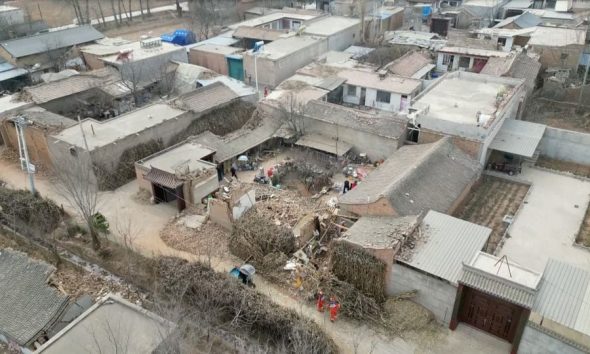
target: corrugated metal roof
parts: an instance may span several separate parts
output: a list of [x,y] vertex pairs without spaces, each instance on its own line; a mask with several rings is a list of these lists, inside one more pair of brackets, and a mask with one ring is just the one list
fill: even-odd
[[535,297],[535,293],[526,289],[508,283],[499,278],[491,276],[490,275],[472,268],[464,267],[462,275],[459,282],[465,285],[483,292],[497,297],[507,301],[530,309],[533,305]]
[[15,68],[15,69],[7,71],[1,72],[0,75],[0,81],[4,81],[10,79],[27,74],[27,70],[20,68]]
[[527,157],[532,157],[544,134],[546,125],[511,119],[507,119],[498,133],[492,142],[490,148],[495,150]]
[[295,144],[301,146],[309,147],[318,150],[330,153],[338,156],[342,156],[351,149],[352,149],[352,145],[349,143],[341,140],[337,141],[328,137],[318,134],[306,134],[299,139]]
[[545,268],[540,289],[537,297],[534,303],[533,310],[541,315],[568,327],[583,333],[590,335],[590,272],[581,268],[553,259],[549,259]]
[[43,53],[49,50],[58,49],[90,42],[103,38],[105,36],[91,26],[78,26],[57,31],[42,33],[31,36],[1,42],[0,44],[9,54],[16,58],[18,58],[30,55]]
[[430,210],[421,223],[421,230],[424,243],[418,240],[412,259],[404,262],[416,268],[456,284],[460,276],[463,263],[471,260],[477,252],[482,250],[491,234],[492,230],[486,227],[471,223],[436,211]]

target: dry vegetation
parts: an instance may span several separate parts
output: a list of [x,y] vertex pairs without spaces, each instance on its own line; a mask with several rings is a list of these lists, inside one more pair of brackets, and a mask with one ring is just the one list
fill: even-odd
[[589,205],[586,210],[586,211],[583,222],[581,225],[577,238],[576,242],[586,247],[590,247],[590,205]]
[[539,99],[533,99],[528,105],[523,119],[557,128],[582,132],[586,133],[590,133],[590,111],[587,110],[581,113],[577,113],[574,105],[559,104]]
[[523,201],[530,186],[495,177],[487,176],[483,176],[482,182],[466,199],[467,201],[461,209],[456,212],[454,216],[477,224],[489,227],[493,230],[490,238],[486,247],[486,252],[493,253],[502,239],[507,226],[503,221],[504,215],[514,215]]
[[545,168],[574,174],[574,175],[583,177],[590,178],[590,166],[559,160],[553,159],[546,157],[541,156],[537,161],[536,166]]

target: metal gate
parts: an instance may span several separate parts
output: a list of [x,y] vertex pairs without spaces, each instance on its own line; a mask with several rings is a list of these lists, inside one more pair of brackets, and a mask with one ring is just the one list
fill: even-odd
[[513,341],[517,325],[522,314],[522,309],[515,305],[476,290],[466,287],[459,315],[459,320],[510,342]]
[[232,55],[225,57],[227,58],[228,72],[229,76],[235,79],[243,81],[244,80],[243,63],[243,58],[240,56]]

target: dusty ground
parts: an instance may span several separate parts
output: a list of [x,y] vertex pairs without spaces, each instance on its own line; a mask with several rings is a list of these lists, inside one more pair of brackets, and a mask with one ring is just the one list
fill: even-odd
[[507,257],[512,261],[537,272],[543,272],[546,263],[549,258],[565,260],[574,265],[587,269],[590,265],[590,252],[574,246],[575,239],[584,218],[586,207],[590,201],[590,182],[575,177],[550,172],[536,168],[524,167],[522,173],[519,178],[532,182],[531,189],[520,212],[513,222],[509,231],[511,237],[507,238],[498,255]]
[[[255,281],[259,292],[269,296],[273,302],[294,310],[317,323],[334,339],[342,353],[450,353],[471,353],[475,351],[489,353],[506,353],[509,349],[509,345],[480,331],[472,330],[469,326],[460,325],[454,333],[440,326],[442,335],[436,339],[431,347],[424,349],[424,343],[430,343],[433,337],[431,333],[419,333],[408,338],[392,337],[374,328],[354,322],[343,320],[331,324],[326,314],[318,313],[314,307],[287,294],[261,277],[257,277]],[[201,260],[206,261],[205,257],[199,257],[190,253],[176,250],[166,245],[159,237],[160,232],[175,212],[173,207],[166,205],[147,205],[136,201],[132,198],[137,192],[137,184],[133,182],[103,196],[107,199],[106,204],[102,204],[100,210],[107,218],[131,220],[141,226],[142,231],[134,244],[137,251],[146,256],[169,255],[180,257],[190,260]],[[27,179],[17,165],[0,159],[0,180],[7,181],[12,187],[25,188]],[[63,204],[68,212],[72,210],[47,179],[41,176],[36,182],[41,194]],[[215,258],[212,263],[213,268],[220,272],[227,272],[234,266],[233,262]],[[120,233],[114,230],[112,235],[113,239],[122,242]]]
[[590,178],[590,166],[573,163],[560,160],[552,159],[545,157],[540,157],[536,163],[536,167],[537,166],[554,170],[571,173],[575,175]]
[[162,14],[161,17],[157,18],[135,21],[131,24],[126,24],[103,31],[104,34],[109,37],[121,37],[128,40],[139,40],[141,36],[145,35],[154,36],[159,36],[166,33],[171,33],[178,29],[191,29],[192,27],[190,19],[180,19],[169,13],[167,14]]
[[[14,0],[12,1],[7,1],[5,5],[13,5],[25,9],[29,12],[33,20],[43,20],[47,22],[50,27],[54,27],[72,24],[72,22],[76,17],[75,13],[70,1],[64,0]],[[95,18],[99,17],[99,0],[89,0],[90,10],[90,17]],[[150,5],[152,8],[166,5],[174,4],[175,0],[150,0]],[[109,2],[101,1],[102,10],[105,16],[111,16],[113,13]],[[128,11],[129,1],[131,2],[132,11],[139,10],[139,0],[127,0],[123,2],[125,7]],[[85,11],[85,1],[80,1],[83,11]],[[145,0],[144,1],[144,10],[145,8]]]
[[523,201],[529,187],[526,185],[490,176],[483,176],[483,182],[467,197],[467,201],[462,209],[457,211],[454,216],[481,225],[491,228],[493,231],[485,251],[489,253],[494,253],[506,229],[507,225],[502,221],[505,215],[514,215]]
[[547,125],[552,127],[588,133],[590,132],[590,112],[588,110],[581,114],[575,113],[575,107],[567,105],[561,105],[534,98],[528,104],[523,119],[529,121]]

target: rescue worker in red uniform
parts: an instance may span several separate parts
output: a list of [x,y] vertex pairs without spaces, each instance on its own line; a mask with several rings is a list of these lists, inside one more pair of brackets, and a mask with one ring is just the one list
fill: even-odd
[[317,295],[317,302],[316,300],[317,310],[320,312],[324,312],[325,295],[324,294],[322,290],[319,290],[318,294]]
[[340,304],[333,295],[330,299],[329,307],[330,311],[330,321],[333,322],[336,320],[338,312],[340,308]]

